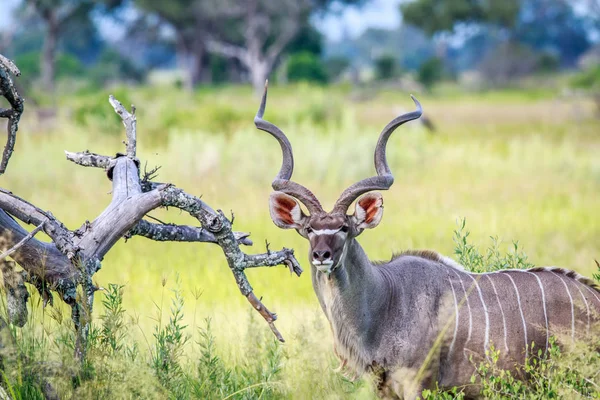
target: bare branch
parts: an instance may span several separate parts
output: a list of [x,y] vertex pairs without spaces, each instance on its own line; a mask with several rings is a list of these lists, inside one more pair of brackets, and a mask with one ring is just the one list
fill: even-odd
[[295,258],[293,249],[284,248],[279,251],[272,251],[267,248],[267,253],[251,255],[245,255],[244,264],[244,269],[266,266],[268,267],[282,265],[286,265],[290,270],[290,272],[300,276],[303,271],[299,264]]
[[[273,325],[274,317],[256,298],[253,294],[253,289],[243,271],[247,268],[264,266],[287,265],[290,270],[300,276],[302,270],[290,249],[286,249],[276,252],[271,251],[270,254],[247,255],[241,251],[236,237],[231,228],[231,223],[220,209],[216,212],[198,198],[187,193],[180,189],[171,186],[160,192],[163,199],[163,206],[175,207],[185,211],[199,220],[203,228],[213,234],[217,243],[223,251],[240,291],[263,316],[279,340],[284,341]],[[269,319],[264,315],[270,315]],[[153,184],[149,183],[150,189]]]
[[[54,243],[48,243],[32,238],[15,251],[10,257],[21,266],[27,274],[26,281],[36,285],[39,288],[37,281],[47,287],[51,287],[63,294],[71,292],[74,294],[74,283],[78,278],[80,272],[66,255],[61,252]],[[4,210],[0,209],[0,236],[3,241],[3,247],[8,248],[19,242],[29,234],[26,230],[22,227],[8,214]]]
[[1,254],[0,255],[0,261],[5,259],[7,257],[14,253],[21,247],[34,237],[38,232],[42,230],[44,225],[45,221],[39,225],[20,241],[11,248]]
[[17,67],[9,60],[3,56],[0,56],[0,85],[0,95],[4,96],[12,107],[12,110],[2,110],[0,117],[8,118],[7,131],[7,141],[3,153],[2,160],[0,163],[0,175],[5,172],[9,161],[12,155],[16,141],[16,137],[18,129],[18,124],[24,109],[24,100],[18,93],[9,75],[13,72],[17,77],[20,73]]
[[15,65],[13,61],[0,54],[0,68],[3,68],[12,74],[18,77],[21,73],[17,66]]
[[255,295],[254,293],[250,292],[246,297],[255,310],[257,310],[262,317],[263,317],[278,340],[283,343],[285,341],[283,337],[274,324],[274,322],[277,318],[276,314],[270,312]]
[[[244,272],[246,268],[265,266],[286,265],[298,276],[302,271],[291,250],[285,249],[275,252],[269,251],[265,254],[247,255],[240,250],[240,245],[252,245],[249,234],[233,231],[231,223],[220,210],[216,212],[199,198],[169,184],[160,184],[150,181],[157,169],[146,173],[140,179],[139,161],[136,157],[136,126],[135,109],[130,113],[111,95],[110,103],[123,120],[127,135],[127,153],[109,157],[87,151],[78,153],[65,152],[67,159],[82,166],[102,168],[107,170],[112,183],[112,200],[106,209],[92,222],[87,221],[74,232],[69,230],[49,212],[45,212],[7,191],[0,189],[0,234],[10,236],[9,245],[14,247],[0,257],[0,263],[8,254],[25,270],[22,278],[36,286],[44,298],[44,303],[53,299],[47,290],[57,290],[64,301],[72,307],[72,316],[76,329],[76,357],[83,359],[91,315],[93,298],[96,288],[92,282],[93,274],[101,268],[100,260],[121,237],[137,235],[160,241],[212,242],[218,244],[222,249],[241,292],[265,319],[279,340],[284,341],[272,322],[277,318],[256,297]],[[201,227],[167,224],[155,224],[141,219],[150,211],[161,206],[177,208],[186,212],[199,221]],[[33,232],[26,232],[10,215],[14,216],[26,223],[39,225]],[[55,243],[44,243],[32,237],[42,229]],[[83,288],[84,300],[77,295],[76,289],[80,284]]]
[[206,44],[207,42],[207,47],[211,52],[222,55],[222,56],[237,59],[248,67],[251,63],[248,52],[245,48],[228,43],[212,38],[208,38]]
[[131,106],[132,110],[130,114],[123,105],[112,95],[109,96],[109,101],[115,111],[121,118],[126,129],[126,134],[127,138],[126,149],[127,156],[130,158],[135,159],[136,155],[137,140],[136,137],[136,121],[135,112],[136,110],[134,105]]
[[290,18],[290,19],[286,21],[285,29],[278,36],[274,43],[269,47],[265,57],[270,69],[277,58],[283,50],[294,37],[298,33],[299,27],[298,21],[294,18]]
[[49,212],[45,212],[26,201],[14,195],[10,192],[0,188],[0,209],[4,210],[27,224],[39,225],[43,223],[43,231],[52,239],[58,250],[71,259],[78,253],[79,247],[74,244],[73,239],[73,234],[59,221]]
[[102,168],[106,170],[114,166],[115,161],[114,158],[93,153],[86,150],[83,152],[73,152],[65,151],[66,159],[73,162],[76,164],[87,167],[93,167]]
[[[157,241],[197,242],[217,243],[214,235],[201,227],[197,227],[185,225],[167,224],[156,224],[142,220],[124,236],[128,238],[136,235]],[[233,232],[239,244],[250,246],[253,242],[248,238],[249,234],[242,232]]]

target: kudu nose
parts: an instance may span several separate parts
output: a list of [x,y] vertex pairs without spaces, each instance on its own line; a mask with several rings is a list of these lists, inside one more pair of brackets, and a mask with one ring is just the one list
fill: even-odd
[[313,251],[313,260],[319,261],[322,262],[331,258],[331,254],[329,250],[324,250],[320,251]]

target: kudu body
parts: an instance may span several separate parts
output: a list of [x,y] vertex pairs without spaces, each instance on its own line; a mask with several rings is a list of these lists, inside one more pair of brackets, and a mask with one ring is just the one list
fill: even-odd
[[[500,352],[499,367],[513,369],[524,362],[535,342],[535,349],[547,349],[552,333],[561,333],[574,338],[580,333],[589,332],[597,323],[600,310],[600,292],[593,282],[571,271],[555,268],[538,268],[527,270],[509,270],[480,274],[466,272],[459,264],[432,251],[407,251],[384,263],[370,261],[356,238],[364,229],[375,228],[383,214],[383,201],[380,193],[366,193],[376,189],[387,190],[394,181],[386,160],[385,149],[389,136],[400,125],[421,116],[421,105],[415,100],[417,111],[400,116],[388,124],[381,133],[375,152],[375,165],[378,175],[356,183],[345,190],[331,212],[325,212],[316,198],[308,189],[290,180],[293,170],[293,159],[291,145],[281,130],[263,119],[267,93],[266,89],[255,121],[256,127],[274,136],[280,143],[284,158],[281,170],[273,182],[274,193],[270,197],[270,211],[274,223],[281,228],[294,229],[309,241],[313,287],[333,332],[334,350],[342,365],[358,375],[371,371],[377,377],[379,394],[383,397],[416,398],[424,388],[435,387],[436,381],[441,388],[464,387],[467,397],[478,397],[478,387],[469,383],[476,364],[486,358],[486,351],[493,347]],[[352,215],[347,215],[347,209],[360,195]],[[305,215],[296,199],[302,201],[310,215]]]

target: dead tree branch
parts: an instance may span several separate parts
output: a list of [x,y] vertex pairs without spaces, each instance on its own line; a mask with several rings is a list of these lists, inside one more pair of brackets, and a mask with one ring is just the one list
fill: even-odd
[[0,55],[0,95],[6,98],[12,109],[4,109],[0,108],[0,117],[8,118],[7,131],[7,141],[3,153],[2,159],[0,163],[0,175],[4,173],[6,169],[13,152],[16,141],[16,137],[18,129],[18,124],[24,109],[24,100],[18,93],[10,77],[10,73],[19,77],[20,72],[14,63],[5,57]]
[[[57,292],[72,309],[72,317],[76,331],[75,355],[80,360],[84,359],[94,294],[97,288],[92,281],[93,275],[100,269],[102,259],[118,240],[136,235],[159,241],[209,242],[218,244],[222,249],[241,292],[265,319],[279,340],[284,341],[272,322],[277,318],[257,298],[244,272],[246,268],[265,266],[286,265],[298,276],[302,271],[291,249],[250,256],[241,251],[240,246],[253,244],[247,233],[233,231],[231,223],[220,210],[216,211],[199,198],[173,186],[149,181],[155,177],[156,168],[140,177],[140,163],[136,156],[137,137],[135,107],[130,112],[111,95],[109,101],[122,120],[126,131],[126,153],[111,157],[88,152],[65,152],[66,158],[76,164],[104,169],[112,183],[112,198],[106,209],[91,222],[87,221],[78,229],[70,230],[51,214],[6,190],[0,188],[0,234],[3,253],[0,258],[12,296],[26,281],[36,286],[44,299],[44,304],[52,301],[51,290]],[[0,110],[0,115],[9,118],[9,137],[0,169],[3,173],[12,152],[23,102],[14,89],[8,71],[18,72],[13,64],[0,57],[0,89],[11,105],[12,110]],[[159,207],[174,207],[186,212],[199,222],[200,227],[172,224],[156,224],[143,220],[144,215]],[[52,243],[46,243],[33,238],[41,230],[52,239]],[[4,260],[9,256],[24,269],[22,273],[11,272],[14,263]],[[21,323],[24,308],[15,307],[15,321]],[[37,227],[28,233],[14,218]],[[16,304],[24,306],[28,298],[20,296]],[[83,289],[82,295],[77,293],[78,286]]]
[[15,252],[26,243],[34,237],[37,233],[43,229],[44,222],[43,222],[39,225],[20,241],[11,248],[1,254],[0,255],[0,261],[1,261]]
[[114,96],[110,95],[109,98],[109,102],[112,106],[115,111],[121,118],[124,125],[126,129],[127,140],[126,145],[126,153],[128,157],[133,159],[136,157],[137,135],[136,125],[135,106],[133,105],[131,106],[132,110],[130,114],[126,109]]
[[[157,241],[199,242],[213,243],[217,243],[216,239],[214,235],[201,227],[197,227],[185,225],[167,224],[157,224],[142,220],[138,224],[131,229],[125,236],[129,238],[136,235]],[[242,232],[233,232],[239,244],[250,246],[254,243],[249,239],[249,234]]]

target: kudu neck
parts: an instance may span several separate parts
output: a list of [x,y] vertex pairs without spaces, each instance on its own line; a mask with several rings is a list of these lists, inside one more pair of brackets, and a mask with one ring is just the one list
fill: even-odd
[[[376,272],[363,249],[356,239],[351,239],[346,245],[345,254],[337,267],[329,275],[319,272],[313,265],[312,270],[313,276],[317,277],[322,281],[343,291],[370,290],[374,288],[378,281]],[[319,290],[316,286],[314,290]]]

